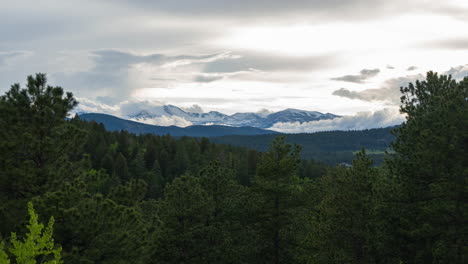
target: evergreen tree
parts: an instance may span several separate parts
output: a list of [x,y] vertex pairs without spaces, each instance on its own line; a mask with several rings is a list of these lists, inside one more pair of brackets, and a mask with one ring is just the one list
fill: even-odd
[[212,210],[207,219],[206,224],[207,231],[206,240],[204,246],[211,249],[206,256],[206,263],[246,263],[254,260],[255,248],[255,242],[253,234],[253,229],[244,218],[245,214],[244,212],[246,204],[245,199],[246,189],[234,181],[234,171],[221,167],[219,162],[214,162],[200,171],[200,181],[202,188],[206,191],[212,202]]
[[74,123],[66,120],[68,113],[78,104],[71,93],[65,93],[61,87],[54,87],[47,85],[47,80],[45,74],[37,74],[27,78],[26,88],[21,88],[19,84],[14,84],[6,94],[0,97],[0,218],[3,222],[0,226],[0,233],[5,235],[11,230],[16,229],[15,225],[20,223],[19,219],[24,219],[24,214],[22,208],[26,207],[26,202],[35,196],[57,188],[65,181],[75,178],[81,171],[82,163],[78,162],[81,157],[84,132],[76,127]]
[[205,223],[213,211],[213,203],[206,191],[202,188],[198,179],[189,175],[184,175],[177,178],[165,187],[165,197],[160,206],[159,215],[162,222],[161,230],[157,235],[157,246],[154,257],[155,263],[205,263],[208,253],[211,249],[204,243],[207,240],[208,228]]
[[290,145],[285,143],[285,137],[278,137],[272,142],[270,151],[263,156],[257,168],[257,174],[254,181],[253,191],[259,196],[258,214],[258,228],[261,237],[257,244],[261,246],[260,252],[262,259],[258,261],[261,263],[294,263],[294,249],[297,245],[296,234],[298,231],[293,224],[295,214],[301,205],[297,198],[301,189],[300,180],[296,173],[297,166],[299,162],[300,147],[296,146],[294,148]]
[[129,169],[128,171],[127,161],[123,154],[119,152],[116,157],[114,163],[114,167],[113,172],[114,174],[120,181],[125,182],[129,180],[130,178]]
[[[92,171],[64,185],[62,188],[54,192],[49,192],[33,200],[37,208],[46,216],[54,215],[57,222],[56,239],[63,247],[63,258],[66,263],[147,263],[152,245],[140,209],[132,205],[138,203],[144,193],[140,182],[130,182],[126,185],[115,188],[107,195],[99,192],[106,189],[110,179],[108,175]],[[111,200],[118,196],[118,201]]]
[[401,88],[403,94],[401,112],[407,115],[406,120],[396,131],[397,138],[393,146],[396,153],[389,163],[391,173],[397,177],[401,194],[400,200],[401,218],[399,230],[402,260],[406,263],[466,263],[468,259],[468,227],[466,223],[468,216],[468,191],[466,187],[468,183],[468,100],[468,77],[458,83],[450,77],[429,72],[425,81],[417,81]]
[[378,176],[378,170],[372,167],[372,161],[363,151],[358,153],[351,168],[340,166],[331,170],[319,181],[317,190],[321,193],[320,200],[313,212],[311,232],[307,240],[309,244],[305,262],[310,263],[352,263],[356,264],[375,263],[371,251],[372,245],[373,201],[373,183]]

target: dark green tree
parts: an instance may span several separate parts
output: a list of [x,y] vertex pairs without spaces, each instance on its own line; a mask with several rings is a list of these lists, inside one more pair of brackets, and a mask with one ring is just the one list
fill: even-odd
[[219,162],[214,162],[200,170],[200,183],[203,189],[206,191],[212,202],[212,210],[207,219],[205,224],[207,230],[206,234],[205,247],[210,249],[206,255],[206,263],[247,263],[255,261],[255,256],[256,250],[254,230],[247,219],[245,208],[248,204],[246,201],[246,188],[235,182],[234,171],[220,166]]
[[115,176],[123,182],[125,182],[129,180],[130,178],[130,176],[128,168],[127,161],[123,154],[119,152],[116,157],[114,163],[114,167],[113,172]]
[[208,229],[206,222],[213,211],[213,202],[206,191],[202,188],[198,179],[189,175],[184,175],[177,178],[165,187],[165,198],[161,202],[159,212],[159,216],[162,222],[161,229],[157,235],[157,247],[155,250],[154,263],[206,263],[206,257],[211,249],[206,244]]
[[298,231],[293,224],[295,215],[301,204],[298,198],[301,190],[301,181],[296,172],[299,161],[300,147],[286,144],[284,137],[278,137],[272,142],[270,151],[263,156],[257,168],[257,174],[254,180],[253,190],[259,197],[257,210],[258,224],[258,230],[260,234],[260,240],[257,244],[261,247],[260,252],[261,258],[258,263],[294,263],[294,250],[298,243],[296,236]]
[[[140,210],[135,204],[139,202],[144,195],[144,185],[137,181],[131,181],[125,185],[117,187],[110,191],[109,196],[100,192],[106,190],[110,177],[102,172],[90,171],[71,182],[64,184],[62,188],[54,192],[49,192],[33,200],[36,207],[46,217],[53,215],[57,223],[55,239],[63,246],[63,259],[65,263],[147,263],[153,246]],[[111,200],[118,196],[118,201]]]
[[393,145],[396,155],[388,162],[391,173],[397,177],[400,191],[399,207],[401,211],[399,234],[402,260],[406,263],[466,263],[468,259],[468,188],[468,76],[458,83],[450,77],[431,72],[427,72],[426,80],[411,83],[406,87],[402,87],[401,112],[406,114],[406,121],[395,131],[397,138]]
[[312,212],[312,227],[306,243],[308,243],[305,260],[306,263],[352,263],[357,264],[376,263],[372,253],[373,225],[374,190],[373,183],[379,175],[377,169],[372,167],[372,161],[363,151],[358,153],[351,167],[340,166],[331,170],[318,181],[319,202]]
[[15,229],[14,225],[20,223],[19,219],[24,219],[24,208],[28,200],[35,196],[57,188],[65,181],[75,178],[81,171],[82,164],[77,160],[81,159],[83,141],[85,137],[84,132],[76,127],[74,123],[67,121],[68,113],[78,104],[71,93],[65,93],[61,87],[48,86],[45,74],[37,74],[27,78],[26,88],[21,88],[19,84],[14,84],[6,94],[0,97],[0,218],[3,222],[0,226],[0,233],[5,234]]

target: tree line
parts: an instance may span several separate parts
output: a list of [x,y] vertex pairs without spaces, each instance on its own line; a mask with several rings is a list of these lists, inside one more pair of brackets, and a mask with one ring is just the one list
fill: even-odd
[[[28,77],[26,87],[16,84],[0,98],[0,242],[0,261],[7,263],[58,263],[57,253],[64,263],[409,263],[466,263],[468,255],[468,136],[468,77],[458,82],[449,77],[429,72],[426,79],[402,88],[402,113],[406,114],[406,122],[395,129],[394,153],[389,154],[381,166],[375,167],[364,149],[357,154],[351,166],[328,166],[318,162],[300,160],[301,147],[287,143],[284,137],[273,138],[268,152],[259,152],[245,148],[214,144],[207,139],[131,134],[124,131],[108,133],[101,124],[84,122],[76,118],[67,119],[68,113],[78,104],[72,94],[48,85],[44,73]],[[26,237],[24,244],[31,240],[31,233],[51,218],[53,225],[53,235],[41,240],[49,248],[32,254],[28,262],[18,260],[17,238]],[[22,248],[33,252],[35,247]]]

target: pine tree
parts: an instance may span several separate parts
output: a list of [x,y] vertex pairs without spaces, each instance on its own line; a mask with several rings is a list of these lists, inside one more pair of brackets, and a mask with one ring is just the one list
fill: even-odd
[[417,81],[401,88],[403,94],[401,112],[407,115],[406,120],[396,131],[397,138],[393,146],[396,153],[389,163],[391,173],[397,177],[401,194],[398,202],[401,209],[400,227],[399,232],[402,260],[406,263],[465,263],[468,259],[468,227],[465,222],[468,217],[468,173],[467,169],[468,165],[468,76],[461,82],[454,81],[450,76],[438,76],[437,73],[429,72],[425,81]]
[[206,223],[209,216],[213,211],[213,203],[206,191],[202,188],[198,179],[189,175],[184,175],[177,178],[165,187],[165,197],[160,206],[159,216],[162,222],[161,230],[157,233],[158,246],[155,251],[155,263],[206,263],[206,255],[211,249],[207,247],[205,242],[207,238],[208,230]]
[[264,155],[257,168],[257,174],[254,180],[253,191],[260,197],[257,214],[259,218],[258,226],[261,238],[261,240],[257,243],[261,246],[260,253],[262,257],[261,263],[294,263],[294,256],[293,249],[298,245],[295,236],[297,231],[293,225],[295,212],[300,206],[297,198],[301,190],[300,180],[296,173],[297,166],[299,162],[300,147],[296,146],[294,148],[290,145],[285,143],[285,137],[277,137],[272,143],[269,152]]
[[114,163],[114,167],[113,172],[115,176],[123,182],[129,181],[130,177],[126,158],[119,152],[116,157]]
[[58,188],[64,182],[74,178],[81,173],[83,164],[77,161],[81,159],[83,141],[85,137],[84,131],[77,128],[74,122],[67,121],[68,113],[78,104],[71,93],[65,93],[61,87],[54,87],[47,85],[47,80],[45,74],[38,74],[27,78],[26,88],[21,88],[19,84],[14,84],[6,94],[0,97],[0,218],[3,222],[0,226],[0,233],[4,234],[15,229],[15,225],[21,222],[20,219],[24,219],[24,214],[22,208],[26,207],[26,202],[33,197]]
[[362,151],[356,156],[351,168],[340,166],[329,171],[324,177],[319,180],[317,191],[320,192],[320,201],[311,213],[313,213],[311,233],[309,234],[305,262],[310,263],[352,263],[357,264],[374,263],[370,248],[372,247],[372,237],[373,209],[374,191],[373,183],[378,176],[378,170],[372,167],[372,160]]

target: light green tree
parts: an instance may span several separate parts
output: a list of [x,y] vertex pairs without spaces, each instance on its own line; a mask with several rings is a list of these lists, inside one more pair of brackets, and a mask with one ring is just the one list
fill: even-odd
[[1,244],[0,242],[0,264],[9,264],[10,262],[10,261],[7,255],[3,249],[4,247],[3,241]]
[[[57,264],[62,263],[61,258],[61,246],[54,246],[54,241],[52,237],[53,231],[54,218],[51,217],[46,227],[42,224],[38,222],[38,216],[34,210],[33,205],[30,201],[28,204],[28,211],[30,218],[29,223],[27,227],[30,232],[26,234],[26,238],[22,241],[18,239],[16,233],[11,234],[11,246],[8,251],[14,256],[17,264],[34,264],[38,263],[49,264]],[[7,255],[3,249],[3,244],[0,247],[0,264],[9,264],[10,262]]]

